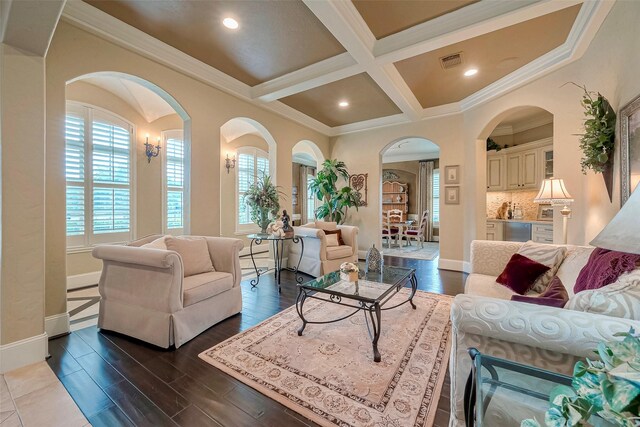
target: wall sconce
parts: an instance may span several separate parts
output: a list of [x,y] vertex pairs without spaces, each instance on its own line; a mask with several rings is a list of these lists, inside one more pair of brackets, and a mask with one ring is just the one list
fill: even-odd
[[149,136],[147,133],[146,138],[144,146],[145,144],[145,153],[147,157],[148,161],[149,164],[150,162],[152,157],[157,157],[159,154],[161,148],[160,143],[160,139],[158,136],[157,140],[157,144],[155,147],[147,141],[149,141]]
[[234,154],[233,158],[230,158],[228,153],[227,153],[225,161],[225,167],[229,175],[230,169],[235,168],[236,160],[235,156]]

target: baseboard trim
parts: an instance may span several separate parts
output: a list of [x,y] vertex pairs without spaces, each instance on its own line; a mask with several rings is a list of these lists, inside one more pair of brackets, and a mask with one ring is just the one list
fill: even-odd
[[48,337],[51,338],[66,334],[70,332],[70,317],[68,313],[59,314],[45,317],[45,331]]
[[0,346],[0,373],[4,373],[32,364],[39,362],[44,361],[48,353],[48,337],[46,333],[42,334]]
[[470,263],[466,261],[458,260],[454,260],[439,258],[438,268],[444,270],[460,271],[461,272],[469,273],[471,269]]
[[75,275],[69,276],[67,278],[67,290],[77,289],[88,286],[97,284],[99,281],[101,275],[101,271],[93,272]]
[[365,260],[368,252],[367,250],[358,250],[358,259],[363,260]]

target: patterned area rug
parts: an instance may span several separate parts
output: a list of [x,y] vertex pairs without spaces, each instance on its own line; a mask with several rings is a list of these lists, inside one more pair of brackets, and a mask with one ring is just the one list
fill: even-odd
[[[418,291],[413,299],[418,308],[414,310],[407,304],[382,312],[382,330],[379,345],[382,361],[375,364],[363,313],[357,313],[348,319],[326,325],[308,324],[302,337],[296,334],[301,322],[294,306],[200,354],[200,358],[302,415],[323,426],[432,426],[445,376],[450,348],[450,308],[452,297]],[[304,313],[311,320],[327,320],[342,317],[353,309],[323,301],[307,300]],[[404,288],[386,304],[390,306],[407,298],[410,289]]]
[[[384,242],[382,251],[383,255],[388,256],[426,260],[432,260],[439,256],[439,244],[435,242],[425,242],[423,248],[419,247],[418,243],[412,242],[412,246],[403,246],[399,247],[393,246],[390,248],[386,248],[386,242]],[[400,243],[403,245],[406,243],[402,242]]]

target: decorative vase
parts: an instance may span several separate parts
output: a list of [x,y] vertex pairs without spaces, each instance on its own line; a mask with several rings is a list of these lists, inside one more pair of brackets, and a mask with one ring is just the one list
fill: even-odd
[[375,243],[368,251],[366,257],[366,272],[382,272],[382,267],[383,261],[382,256],[379,251],[375,247]]
[[602,174],[607,192],[609,197],[610,202],[612,202],[613,192],[614,170],[613,154],[612,152],[609,160],[604,167]]
[[266,209],[260,209],[260,224],[257,225],[259,225],[261,229],[260,233],[263,234],[267,234],[268,232],[268,227],[270,223],[269,216],[269,211]]

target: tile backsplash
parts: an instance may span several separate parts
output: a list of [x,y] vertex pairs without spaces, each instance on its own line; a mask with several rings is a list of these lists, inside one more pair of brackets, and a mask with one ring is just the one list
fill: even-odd
[[525,220],[537,220],[538,206],[533,201],[538,192],[534,190],[525,190],[523,191],[497,192],[487,192],[487,218],[496,218],[497,212],[503,202],[512,202],[522,207]]

